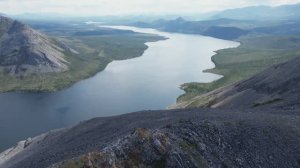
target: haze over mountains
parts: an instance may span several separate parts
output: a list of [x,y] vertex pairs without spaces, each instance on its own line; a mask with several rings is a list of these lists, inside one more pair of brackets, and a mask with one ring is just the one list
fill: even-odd
[[199,34],[224,39],[229,39],[227,40],[239,38],[237,37],[244,35],[245,35],[249,33],[249,31],[238,27],[233,27],[236,25],[250,25],[253,23],[249,21],[241,21],[229,19],[219,19],[203,21],[188,21],[180,17],[174,20],[166,20],[162,19],[152,22],[148,23],[144,22],[138,22],[131,24],[134,26],[148,28],[153,28],[158,29],[163,31],[172,32],[184,33],[193,34]]
[[284,5],[275,7],[265,6],[258,6],[248,7],[236,9],[226,10],[217,14],[212,17],[213,18],[217,19],[218,18],[225,18],[243,20],[299,20],[300,18],[300,4],[296,4],[292,5]]
[[238,38],[241,36],[249,34],[265,34],[288,35],[300,35],[300,4],[296,4],[294,5],[285,5],[276,7],[262,6],[249,7],[237,9],[227,10],[218,13],[213,16],[208,20],[196,21],[189,21],[181,17],[171,20],[159,19],[155,21],[145,22],[141,21],[128,24],[139,27],[152,28],[158,29],[164,31],[173,32],[205,35],[228,40],[233,40]]

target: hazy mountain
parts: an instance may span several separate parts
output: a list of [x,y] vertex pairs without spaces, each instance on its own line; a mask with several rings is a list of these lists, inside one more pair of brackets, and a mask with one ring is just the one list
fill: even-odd
[[170,20],[160,19],[153,22],[148,23],[142,22],[137,22],[131,25],[135,26],[147,28],[153,28],[169,32],[176,32],[181,33],[198,34],[205,35],[213,37],[231,40],[248,33],[249,32],[238,27],[232,27],[235,26],[242,26],[251,25],[254,23],[250,21],[242,21],[230,19],[219,19],[203,21],[188,21],[180,17],[174,20]]
[[0,67],[9,73],[13,74],[36,73],[59,72],[68,70],[67,62],[65,59],[64,50],[59,44],[52,39],[43,34],[20,22],[0,15]]
[[275,7],[265,6],[257,6],[241,8],[236,9],[226,10],[215,15],[211,18],[217,19],[218,18],[226,18],[242,20],[296,20],[294,19],[299,20],[300,18],[300,4],[297,4],[293,5],[284,5]]
[[59,21],[70,22],[68,21],[75,22],[84,22],[88,21],[101,22],[105,24],[117,24],[115,25],[128,24],[134,22],[151,22],[160,19],[164,19],[171,20],[175,19],[180,16],[181,16],[186,19],[191,20],[203,20],[208,19],[217,13],[214,13],[216,12],[212,13],[206,13],[184,14],[139,14],[117,15],[92,16],[68,15],[63,15],[55,13],[27,13],[15,15],[11,15],[11,17],[24,21]]

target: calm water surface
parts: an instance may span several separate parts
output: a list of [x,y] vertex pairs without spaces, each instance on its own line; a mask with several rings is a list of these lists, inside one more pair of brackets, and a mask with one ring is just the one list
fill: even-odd
[[225,48],[234,47],[240,45],[234,42],[196,35],[174,34],[148,29],[142,29],[122,26],[116,28],[132,30],[138,32],[158,34],[170,38],[163,41],[147,43],[149,47],[141,57],[123,61],[115,61],[109,65],[106,69],[95,76],[86,80],[81,81],[69,88],[55,93],[8,93],[0,94],[0,152],[10,146],[14,145],[17,141],[54,129],[73,125],[81,121],[96,117],[111,116],[136,111],[154,109],[163,109],[175,102],[177,97],[183,93],[179,88],[181,84],[194,81],[203,82],[210,82],[219,78],[221,76],[202,72],[204,70],[215,66],[211,61],[211,56],[215,54],[214,51]]

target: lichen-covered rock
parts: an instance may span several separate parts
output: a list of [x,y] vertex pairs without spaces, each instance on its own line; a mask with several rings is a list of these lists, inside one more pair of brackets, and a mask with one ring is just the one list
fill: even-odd
[[169,138],[167,134],[158,130],[153,130],[138,128],[131,134],[111,145],[98,152],[92,152],[71,160],[65,161],[61,163],[57,164],[51,166],[51,168],[67,168],[71,167],[94,168],[101,168],[103,167],[116,168],[129,167],[127,168],[140,167],[151,167],[154,165],[161,166],[165,165],[166,159],[168,153],[171,149]]

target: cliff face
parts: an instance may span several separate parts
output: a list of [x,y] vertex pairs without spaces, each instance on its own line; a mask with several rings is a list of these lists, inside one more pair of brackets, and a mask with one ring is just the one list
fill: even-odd
[[[7,151],[6,160],[0,164],[0,168],[37,168],[48,167],[52,168],[83,167],[196,167],[300,167],[300,124],[299,111],[282,111],[266,110],[260,111],[242,110],[196,109],[194,110],[152,111],[129,114],[115,117],[99,118],[84,122],[72,128],[54,131],[26,141],[23,149],[15,153],[13,148]],[[5,157],[0,157],[1,162]]]
[[8,72],[12,74],[39,73],[59,72],[68,70],[67,61],[65,60],[64,49],[58,46],[60,45],[50,38],[29,27],[29,26],[22,23],[0,15],[0,67],[4,69]]

